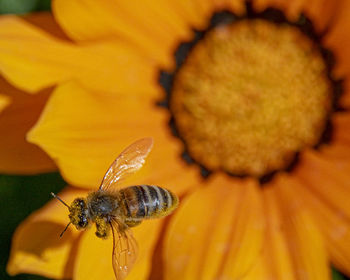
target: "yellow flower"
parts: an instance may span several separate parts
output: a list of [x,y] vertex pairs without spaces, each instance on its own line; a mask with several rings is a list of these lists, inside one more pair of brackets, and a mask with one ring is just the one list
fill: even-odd
[[[330,262],[345,274],[350,275],[350,209],[348,205],[350,156],[349,127],[349,83],[350,76],[349,47],[349,3],[345,1],[288,1],[256,0],[247,5],[241,0],[167,1],[75,0],[55,0],[53,4],[53,15],[65,34],[59,28],[49,14],[35,15],[24,18],[3,15],[0,20],[0,69],[7,81],[28,94],[21,93],[2,80],[0,84],[6,86],[0,97],[1,121],[0,130],[9,132],[9,141],[0,146],[10,160],[8,169],[4,159],[0,159],[1,171],[29,173],[50,170],[55,167],[44,153],[32,144],[24,143],[24,137],[41,148],[52,158],[64,177],[73,187],[68,187],[60,195],[67,203],[97,187],[104,173],[118,152],[135,140],[145,136],[154,136],[155,146],[144,168],[126,183],[158,184],[172,190],[183,198],[180,207],[169,220],[148,221],[135,228],[134,233],[140,247],[138,260],[128,279],[206,279],[330,279]],[[111,264],[112,241],[98,240],[91,229],[82,233],[70,228],[61,240],[57,237],[68,221],[66,208],[52,201],[24,221],[16,231],[7,270],[11,275],[23,272],[40,274],[51,278],[98,279],[114,279]],[[332,51],[336,60],[334,67],[329,65],[320,45]],[[206,30],[212,17],[212,26],[207,33],[196,32],[195,44],[179,45],[194,39],[194,30]],[[5,127],[28,120],[17,133]],[[339,79],[344,79],[344,91],[338,100],[337,87]],[[165,90],[169,94],[166,108],[154,105],[165,98]],[[312,21],[315,31],[301,28],[310,26],[301,13]],[[327,142],[322,142],[322,134],[328,131],[332,137]],[[170,132],[169,120],[176,129],[176,136]],[[199,170],[212,174],[203,180]],[[185,61],[182,56],[185,47],[190,47]],[[213,14],[221,11],[223,21]],[[278,13],[267,8],[275,8],[284,12]],[[328,123],[333,128],[330,133],[326,128]],[[317,35],[310,39],[305,33]],[[184,158],[193,163],[188,166]],[[10,156],[19,150],[17,157]]]

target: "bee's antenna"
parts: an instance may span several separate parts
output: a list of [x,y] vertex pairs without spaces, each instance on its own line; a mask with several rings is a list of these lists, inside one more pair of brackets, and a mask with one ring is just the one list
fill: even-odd
[[62,237],[65,232],[68,228],[71,223],[70,221],[60,235],[60,239]]
[[51,191],[51,195],[55,198],[57,199],[67,207],[70,208],[62,199],[52,192]]

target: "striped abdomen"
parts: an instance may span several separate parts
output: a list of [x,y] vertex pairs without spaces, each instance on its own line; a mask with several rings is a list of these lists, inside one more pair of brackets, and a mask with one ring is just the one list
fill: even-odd
[[124,204],[124,212],[127,218],[138,220],[146,218],[155,218],[165,216],[169,214],[177,207],[178,203],[178,199],[176,195],[167,190],[160,187],[147,185],[138,185],[136,186],[131,186],[124,189],[120,190],[121,199],[121,203]]

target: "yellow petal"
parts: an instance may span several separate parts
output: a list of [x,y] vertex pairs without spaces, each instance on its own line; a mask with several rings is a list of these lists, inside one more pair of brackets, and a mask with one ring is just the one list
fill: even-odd
[[[63,230],[69,221],[67,208],[56,200],[52,199],[49,203],[39,210],[35,212],[19,225],[14,234],[9,261],[7,265],[7,272],[11,275],[22,273],[38,274],[52,278],[72,278],[72,265],[77,247],[79,233],[73,227],[69,227],[61,239],[60,234]],[[86,195],[86,192],[73,188],[68,188],[59,195],[63,200],[69,203],[77,196]]]
[[[106,241],[96,237],[93,227],[85,232],[82,237],[77,256],[74,277],[75,280],[115,279],[112,264],[112,256],[113,240],[110,236]],[[138,256],[136,262],[127,278],[129,280],[138,280],[147,279],[150,269],[154,247],[158,238],[163,220],[152,220],[150,221],[145,221],[139,226],[132,228],[133,233],[135,238],[138,243]]]
[[86,87],[107,92],[115,93],[120,91],[147,92],[153,89],[153,83],[157,76],[156,69],[153,69],[151,62],[133,51],[121,42],[113,41],[108,41],[80,46],[54,37],[23,20],[14,16],[3,16],[0,20],[0,69],[8,80],[21,89],[32,92],[69,80],[75,79]]
[[264,227],[263,222],[260,193],[255,183],[235,180],[225,177],[219,177],[212,180],[206,188],[201,188],[181,202],[181,206],[176,212],[166,232],[164,249],[165,269],[165,279],[238,279],[251,268],[261,251]]
[[172,54],[179,42],[191,36],[191,30],[171,6],[171,1],[165,1],[149,0],[138,2],[129,1],[101,0],[97,2],[92,0],[57,0],[53,2],[53,9],[55,16],[62,27],[72,39],[79,41],[86,41],[106,38],[111,37],[120,38],[132,48],[136,49],[166,67],[168,67],[173,64],[173,59]]
[[[29,141],[40,146],[55,160],[66,180],[76,186],[95,188],[101,181],[109,166],[123,149],[138,139],[149,136],[153,137],[156,143],[162,135],[163,128],[161,125],[167,115],[156,109],[155,105],[145,96],[139,98],[132,95],[124,96],[120,99],[109,96],[89,93],[74,83],[68,83],[57,88],[52,94],[39,121],[28,135]],[[170,147],[162,146],[168,149]]]
[[54,171],[56,167],[51,159],[41,149],[25,140],[25,136],[27,132],[34,124],[37,120],[48,97],[49,91],[43,92],[34,96],[30,96],[14,88],[0,76],[0,107],[2,107],[0,114],[0,172],[8,174],[32,174],[44,172]]
[[318,227],[299,194],[294,187],[295,184],[287,175],[279,177],[275,187],[278,197],[281,216],[283,223],[282,229],[286,237],[287,243],[291,257],[292,257],[296,279],[308,279],[331,280],[328,256],[323,235]]

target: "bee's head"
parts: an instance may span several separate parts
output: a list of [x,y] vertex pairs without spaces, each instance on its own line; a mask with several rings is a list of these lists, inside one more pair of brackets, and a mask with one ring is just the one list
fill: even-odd
[[65,202],[58,196],[55,194],[51,192],[52,196],[57,199],[68,208],[70,213],[69,214],[70,221],[60,235],[60,237],[62,237],[64,233],[65,233],[69,226],[71,224],[75,225],[78,230],[86,228],[89,224],[88,211],[86,200],[82,198],[78,198],[74,200],[70,206]]
[[87,201],[83,198],[76,198],[71,204],[69,208],[69,217],[71,222],[78,230],[83,229],[87,227],[89,223],[88,210],[86,202]]

